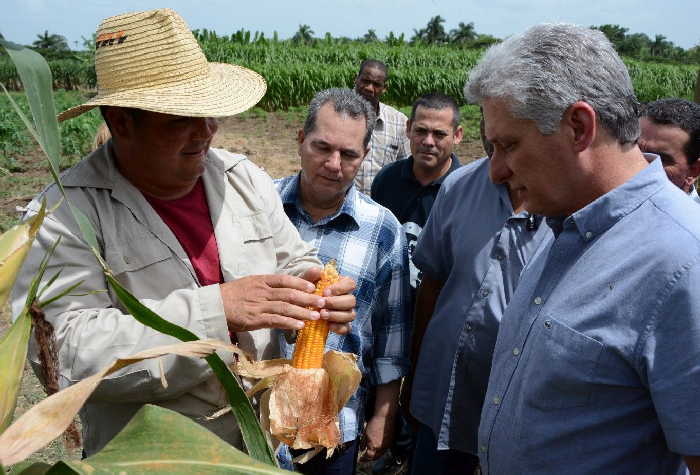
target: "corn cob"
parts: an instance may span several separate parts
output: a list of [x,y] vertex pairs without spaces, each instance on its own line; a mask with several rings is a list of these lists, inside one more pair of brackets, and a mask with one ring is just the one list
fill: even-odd
[[[329,329],[328,320],[320,320],[306,321],[303,328],[299,331],[292,360],[292,367],[300,369],[321,368],[322,366],[325,344]],[[331,261],[325,265],[320,279],[316,285],[315,295],[322,296],[325,289],[339,280],[339,275],[335,266],[335,261]]]

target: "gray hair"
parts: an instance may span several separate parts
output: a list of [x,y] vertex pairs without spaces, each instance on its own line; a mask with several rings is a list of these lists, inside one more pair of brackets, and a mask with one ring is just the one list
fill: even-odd
[[534,121],[542,134],[548,135],[558,131],[560,122],[568,107],[578,101],[585,101],[595,110],[599,124],[622,144],[637,142],[640,134],[638,115],[639,105],[626,67],[610,43],[602,32],[578,26],[565,24],[543,24],[531,28],[521,35],[510,38],[490,48],[471,72],[464,89],[465,98],[471,102],[480,103],[486,98],[497,98],[505,100],[510,106],[510,111],[515,117]]
[[346,115],[353,119],[357,119],[364,118],[366,122],[366,132],[363,143],[364,148],[369,144],[376,120],[376,114],[369,102],[356,92],[347,88],[332,88],[318,92],[314,97],[310,103],[304,125],[304,134],[308,135],[315,130],[318,112],[322,106],[328,103],[333,103],[335,112],[341,114]]

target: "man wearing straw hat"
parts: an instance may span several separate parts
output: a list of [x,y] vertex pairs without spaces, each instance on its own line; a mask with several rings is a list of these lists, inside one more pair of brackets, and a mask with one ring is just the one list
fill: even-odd
[[[208,148],[218,125],[213,117],[234,115],[255,105],[266,91],[265,81],[257,73],[238,66],[208,63],[184,21],[172,10],[164,9],[106,18],[98,29],[96,46],[97,96],[84,104],[61,113],[58,120],[70,119],[99,105],[113,139],[63,175],[63,185],[72,204],[83,211],[96,230],[100,254],[117,279],[141,301],[165,318],[196,333],[200,338],[228,339],[230,335],[258,359],[274,357],[278,351],[271,338],[271,328],[299,329],[307,319],[328,318],[337,332],[345,332],[354,315],[353,280],[344,278],[322,298],[310,294],[321,272],[313,249],[301,240],[297,231],[286,217],[272,180],[243,156]],[[44,309],[54,328],[62,388],[95,373],[116,358],[159,345],[173,343],[174,339],[142,325],[122,309],[65,203],[46,219],[16,288],[26,288],[46,249],[60,236],[61,242],[51,260],[48,277],[63,269],[53,288],[60,289],[82,281],[81,295],[62,298]],[[204,361],[177,357],[131,365],[104,381],[81,411],[85,452],[90,455],[106,445],[144,403],[155,403],[192,417],[229,442],[241,447],[240,435],[232,415],[207,422],[204,417],[227,403],[223,392]],[[49,186],[42,195],[52,207],[60,200],[56,186]],[[29,214],[37,213],[39,199],[29,204]],[[23,303],[23,295],[14,295],[15,310]],[[29,358],[37,362],[35,343]],[[161,376],[168,380],[168,388],[162,386]]]

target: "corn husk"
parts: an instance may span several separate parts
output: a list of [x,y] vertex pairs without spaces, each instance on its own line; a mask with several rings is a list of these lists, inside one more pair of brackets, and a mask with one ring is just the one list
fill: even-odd
[[312,369],[300,369],[292,367],[289,360],[275,360],[256,362],[242,352],[232,369],[243,377],[260,380],[249,392],[249,396],[261,391],[266,391],[261,395],[260,414],[262,426],[268,428],[273,437],[295,449],[311,449],[308,455],[296,461],[304,462],[326,447],[328,457],[341,442],[338,420],[338,414],[358,388],[361,378],[356,355],[335,351],[325,352],[322,368]]

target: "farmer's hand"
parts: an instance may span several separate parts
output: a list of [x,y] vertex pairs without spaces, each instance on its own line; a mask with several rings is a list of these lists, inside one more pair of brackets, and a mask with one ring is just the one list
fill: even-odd
[[[320,317],[329,321],[329,327],[331,331],[341,334],[345,334],[349,332],[350,328],[350,323],[354,320],[356,315],[354,310],[356,303],[355,296],[351,293],[355,288],[355,284],[354,280],[348,277],[341,276],[337,282],[324,290],[324,294],[325,306],[320,309]],[[313,268],[305,272],[302,278],[314,283],[320,279],[322,268]]]
[[[304,320],[315,320],[319,318],[326,318],[337,323],[331,327],[335,330],[347,331],[348,322],[354,318],[354,296],[342,295],[354,288],[354,282],[350,279],[343,279],[325,292],[328,296],[319,297],[312,294],[316,286],[310,282],[320,279],[320,269],[316,268],[306,272],[302,278],[288,275],[259,275],[246,277],[220,285],[225,314],[230,332],[247,331],[263,328],[277,328],[295,330],[302,328]],[[322,311],[310,310],[305,307],[317,307]]]

